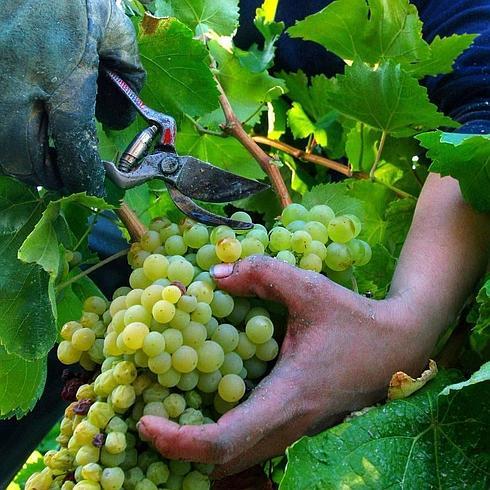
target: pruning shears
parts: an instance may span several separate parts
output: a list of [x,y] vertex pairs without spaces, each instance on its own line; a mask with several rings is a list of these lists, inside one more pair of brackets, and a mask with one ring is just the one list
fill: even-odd
[[193,199],[209,202],[226,202],[244,198],[269,188],[266,184],[239,176],[221,169],[192,156],[179,156],[175,150],[176,124],[172,117],[149,108],[122,78],[112,71],[106,70],[107,75],[135,107],[149,125],[137,134],[120,158],[117,164],[104,160],[105,169],[108,176],[118,187],[125,189],[131,188],[153,179],[160,179],[164,181],[172,199],[179,209],[194,220],[211,225],[226,225],[235,229],[249,229],[254,225],[213,214],[196,204]]

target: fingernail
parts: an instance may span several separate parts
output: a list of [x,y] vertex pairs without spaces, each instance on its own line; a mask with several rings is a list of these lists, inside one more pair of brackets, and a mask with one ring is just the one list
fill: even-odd
[[213,278],[220,279],[225,278],[229,276],[233,273],[234,265],[233,263],[224,263],[222,264],[218,264],[213,266],[210,270],[210,274]]

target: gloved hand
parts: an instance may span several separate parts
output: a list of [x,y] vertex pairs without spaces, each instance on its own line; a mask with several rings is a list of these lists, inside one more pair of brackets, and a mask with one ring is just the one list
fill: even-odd
[[134,116],[134,110],[125,98],[99,70],[104,66],[118,73],[135,91],[141,89],[145,74],[138,57],[134,30],[129,20],[115,4],[114,0],[54,0],[49,2],[5,0],[2,4],[3,19],[0,31],[0,110],[3,119],[0,128],[0,172],[17,178],[27,183],[70,192],[86,191],[91,194],[103,195],[104,169],[97,150],[95,116],[108,127],[118,129],[128,126]]

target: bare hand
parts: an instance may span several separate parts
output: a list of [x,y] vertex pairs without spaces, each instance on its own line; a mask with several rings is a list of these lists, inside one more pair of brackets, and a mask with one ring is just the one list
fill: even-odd
[[263,379],[247,400],[221,417],[217,423],[200,426],[181,426],[163,418],[148,416],[142,418],[139,424],[140,435],[152,443],[165,457],[217,464],[214,476],[222,477],[239,471],[283,452],[287,446],[305,434],[315,433],[336,422],[349,412],[372,404],[385,397],[391,375],[399,369],[417,376],[425,364],[434,340],[419,333],[420,328],[411,319],[410,308],[404,307],[401,298],[378,301],[368,299],[341,287],[319,274],[298,269],[272,258],[257,256],[233,264],[217,266],[214,271],[218,287],[238,296],[256,296],[284,304],[289,310],[288,326],[278,361],[269,376]]

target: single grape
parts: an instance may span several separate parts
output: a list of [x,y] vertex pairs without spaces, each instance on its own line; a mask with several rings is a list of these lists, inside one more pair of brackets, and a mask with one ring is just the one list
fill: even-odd
[[283,251],[278,252],[276,256],[276,259],[280,260],[294,266],[295,264],[296,266],[296,259],[294,254],[288,250],[281,250]]
[[79,361],[81,356],[82,352],[74,348],[71,342],[67,340],[63,340],[58,346],[57,351],[57,356],[60,361],[64,364],[69,365],[74,364]]
[[221,398],[225,401],[231,403],[239,401],[243,396],[245,392],[245,384],[241,377],[235,374],[226,374],[220,381],[218,387],[218,392]]
[[137,372],[136,367],[133,362],[127,361],[122,361],[115,365],[112,371],[115,381],[120,385],[133,383],[137,376]]
[[273,337],[264,343],[256,345],[256,356],[259,360],[266,361],[271,361],[277,357],[279,351],[279,347],[277,342]]
[[185,242],[183,237],[179,235],[174,235],[170,237],[165,241],[165,251],[167,255],[184,255],[187,251],[187,246]]
[[216,254],[215,245],[210,244],[206,244],[198,250],[196,256],[196,260],[197,264],[200,268],[204,270],[208,270],[214,265],[219,264],[220,260]]
[[176,329],[170,328],[165,330],[162,335],[164,336],[166,345],[166,352],[173,354],[177,349],[183,345],[183,337],[182,332]]
[[348,217],[344,216],[339,216],[332,219],[328,226],[328,234],[330,239],[335,242],[340,243],[345,243],[351,240],[355,235],[355,225],[353,221]]
[[184,344],[194,348],[195,349],[202,345],[206,339],[207,335],[207,331],[205,326],[200,323],[191,321],[187,327],[182,330],[183,340]]
[[134,289],[130,291],[129,291],[127,295],[126,296],[126,308],[128,308],[131,306],[136,305],[140,305],[141,303],[141,296],[144,290],[140,289]]
[[305,255],[300,259],[299,268],[306,270],[310,270],[318,273],[322,271],[323,264],[321,258],[315,254],[311,253]]
[[91,348],[95,341],[96,337],[94,332],[89,328],[84,327],[76,330],[72,336],[71,343],[74,348],[80,351],[87,351]]
[[229,227],[225,225],[219,225],[212,230],[209,238],[212,245],[216,245],[219,241],[225,238],[236,238],[235,231]]
[[285,228],[281,227],[276,227],[271,230],[269,237],[269,247],[272,251],[276,252],[289,249],[291,245],[291,232]]
[[162,294],[162,298],[174,304],[176,304],[182,295],[182,291],[181,290],[178,286],[171,284],[163,289]]
[[161,333],[157,332],[151,332],[145,337],[142,348],[144,353],[149,357],[154,357],[162,353],[165,349],[165,338]]
[[191,320],[190,314],[181,310],[177,309],[176,308],[175,314],[173,318],[169,323],[169,326],[176,329],[181,330],[185,328],[190,324]]
[[91,296],[86,299],[83,304],[83,311],[91,312],[101,316],[103,315],[107,308],[107,302],[103,298],[96,296]]
[[145,307],[141,305],[133,305],[126,310],[124,316],[124,323],[127,327],[130,324],[135,322],[142,323],[149,325],[151,320],[151,315],[149,311]]
[[214,408],[218,414],[222,415],[234,408],[236,406],[237,402],[228,402],[222,399],[219,395],[220,394],[216,394],[213,402]]
[[206,282],[200,281],[195,281],[191,283],[187,289],[187,294],[193,296],[200,302],[211,303],[214,294],[212,288]]
[[243,361],[241,357],[235,352],[229,352],[225,354],[223,363],[220,369],[221,375],[234,374],[239,374],[243,367]]
[[219,318],[223,318],[229,315],[233,310],[234,305],[234,301],[231,295],[222,291],[218,290],[214,292],[213,300],[210,304],[213,316]]
[[130,385],[119,385],[112,391],[111,396],[111,402],[114,410],[120,413],[123,413],[130,407],[134,404],[136,397],[134,388]]
[[163,228],[159,231],[161,243],[164,243],[170,236],[179,235],[180,233],[179,227],[178,225],[174,223],[170,223],[167,227]]
[[135,322],[128,324],[120,335],[124,343],[129,349],[136,350],[142,348],[144,341],[145,337],[149,334],[149,330],[148,326],[144,323],[140,322]]
[[106,451],[112,454],[116,454],[120,453],[126,449],[126,437],[124,433],[120,432],[111,432],[106,435],[105,444],[104,444]]
[[325,244],[317,240],[312,240],[312,241],[307,247],[305,250],[304,255],[310,254],[311,253],[317,255],[322,261],[325,259],[326,255],[326,248]]
[[198,356],[196,351],[191,347],[183,345],[172,354],[172,365],[174,369],[180,373],[188,373],[192,371],[196,368],[198,360]]
[[175,315],[176,310],[174,304],[168,301],[164,300],[159,300],[153,305],[152,312],[153,317],[157,322],[162,323],[167,323],[171,321]]
[[220,370],[216,370],[208,373],[200,373],[197,388],[204,393],[213,393],[218,390],[218,385],[222,377]]
[[184,398],[181,394],[173,393],[168,396],[163,402],[165,408],[170,418],[176,418],[180,416],[186,407],[186,403]]
[[198,471],[192,471],[186,475],[183,480],[182,485],[182,490],[209,490],[211,485],[208,477]]
[[224,238],[219,240],[215,246],[216,255],[221,261],[230,263],[234,262],[240,258],[242,250],[242,246],[240,241],[235,238]]
[[204,344],[197,349],[197,353],[198,357],[197,367],[201,372],[205,373],[209,373],[219,369],[224,361],[224,352],[222,348],[218,343],[209,340],[204,342]]
[[172,362],[170,352],[162,352],[156,356],[148,358],[148,367],[150,370],[152,372],[159,375],[167,372],[171,367]]
[[134,289],[138,288],[143,289],[151,285],[152,281],[148,278],[144,272],[143,268],[137,268],[130,274],[129,281],[130,286]]
[[308,211],[305,207],[300,204],[293,203],[289,205],[282,211],[281,217],[281,221],[286,227],[290,223],[296,220],[304,220],[308,219],[308,215],[309,215]]
[[202,425],[204,422],[204,418],[202,412],[193,408],[186,408],[179,418],[179,425]]
[[211,320],[213,313],[210,305],[206,303],[202,302],[198,302],[195,310],[191,314],[191,320],[199,323],[206,324]]
[[352,222],[354,226],[354,237],[357,237],[361,231],[362,227],[362,225],[361,220],[355,215],[351,214],[347,214],[343,217],[349,218]]
[[327,254],[325,260],[326,265],[331,269],[335,271],[342,271],[348,269],[352,264],[352,257],[349,249],[347,245],[343,243],[330,243],[327,247]]
[[246,335],[253,343],[257,344],[261,344],[266,342],[272,337],[274,330],[273,324],[271,320],[267,317],[263,316],[255,316],[248,321],[246,325]]
[[184,231],[183,236],[186,245],[197,250],[208,242],[209,236],[207,226],[197,223],[190,228]]
[[194,268],[192,264],[183,258],[179,258],[178,260],[175,260],[170,263],[167,271],[168,275],[168,279],[172,282],[179,282],[186,286],[188,286],[192,281],[194,277]]
[[181,297],[177,303],[177,308],[182,311],[189,313],[191,313],[196,309],[198,301],[196,297],[187,294],[182,296]]
[[254,255],[263,255],[265,251],[265,247],[261,241],[255,238],[246,236],[248,237],[243,239],[241,243],[242,249],[240,258],[243,258]]
[[308,221],[304,227],[304,231],[309,233],[313,240],[316,240],[324,244],[328,241],[328,232],[326,226],[321,223],[317,221]]
[[239,332],[233,325],[229,324],[220,324],[212,335],[212,340],[220,345],[225,353],[231,352],[237,347],[239,340]]
[[325,226],[328,227],[329,222],[335,217],[335,213],[333,211],[329,206],[325,205],[315,205],[309,210],[308,217],[309,221],[317,221],[321,223]]
[[347,243],[347,246],[351,254],[352,259],[354,264],[358,266],[362,266],[366,264],[370,261],[372,256],[372,252],[371,248],[367,242],[358,239],[354,239]]
[[177,386],[180,390],[186,392],[194,389],[197,385],[199,378],[199,373],[195,370],[188,373],[182,373],[179,382]]
[[162,374],[158,374],[158,381],[162,386],[170,388],[175,386],[179,383],[181,376],[181,374],[172,368],[171,367],[168,371]]
[[246,234],[246,238],[253,238],[260,241],[265,249],[269,244],[269,237],[266,229],[262,229],[253,227],[255,228],[251,230]]
[[239,341],[236,349],[235,350],[238,355],[244,360],[252,358],[255,354],[256,350],[256,345],[250,341],[248,337],[245,332],[239,332]]
[[158,461],[150,464],[146,470],[146,474],[147,478],[151,480],[155,485],[159,486],[163,486],[163,484],[167,482],[170,472],[167,464],[162,461]]
[[157,231],[149,230],[143,234],[140,240],[140,244],[143,250],[151,252],[161,245],[160,235]]
[[123,294],[123,296],[119,296],[112,301],[110,306],[109,309],[111,315],[114,319],[114,316],[118,311],[127,309],[126,308],[125,299],[126,298]]
[[306,249],[310,244],[312,240],[311,235],[307,232],[303,230],[299,230],[292,233],[291,240],[291,248],[294,252],[299,253],[304,253]]
[[216,288],[216,284],[214,280],[208,271],[202,271],[195,277],[194,281],[200,281],[204,282],[209,285],[210,288],[214,291]]
[[244,366],[247,371],[247,377],[252,380],[260,378],[264,375],[267,370],[267,363],[261,360],[254,356],[254,357],[244,361]]

